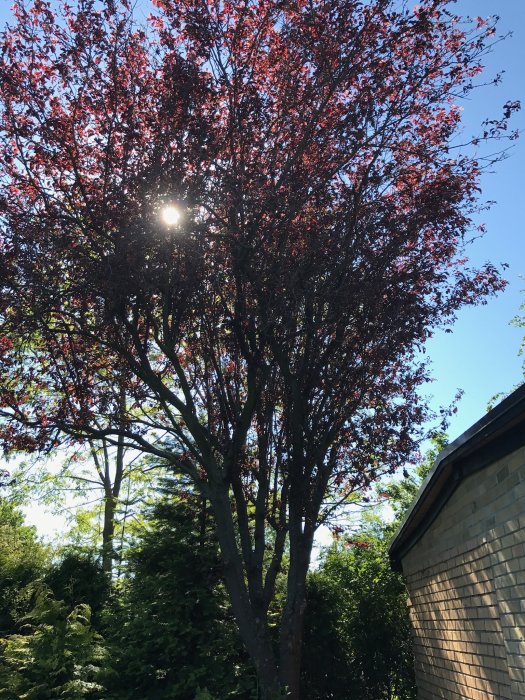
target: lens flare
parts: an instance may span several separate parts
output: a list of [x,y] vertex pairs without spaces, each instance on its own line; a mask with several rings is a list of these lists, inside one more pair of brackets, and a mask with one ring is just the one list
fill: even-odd
[[177,207],[172,205],[169,205],[162,208],[161,217],[164,224],[169,227],[174,226],[180,223],[181,217],[181,211]]

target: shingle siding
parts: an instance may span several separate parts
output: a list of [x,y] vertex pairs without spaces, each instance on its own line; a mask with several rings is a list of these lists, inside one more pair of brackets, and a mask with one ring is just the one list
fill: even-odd
[[448,700],[525,700],[525,448],[521,448],[463,480],[423,536],[404,557],[402,562],[410,597],[410,607],[415,636],[416,673],[419,700],[442,698]]

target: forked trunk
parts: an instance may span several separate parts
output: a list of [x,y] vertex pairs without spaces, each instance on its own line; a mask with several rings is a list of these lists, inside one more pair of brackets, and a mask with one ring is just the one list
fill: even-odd
[[209,495],[216,521],[216,531],[220,546],[224,579],[241,638],[256,670],[260,700],[284,700],[285,696],[282,691],[277,662],[264,611],[256,612],[250,599],[246,585],[242,560],[238,548],[231,515],[231,507],[227,489],[218,488]]
[[[102,558],[103,570],[108,576],[110,583],[112,578],[114,556],[115,518],[124,472],[124,456],[125,452],[123,438],[119,436],[117,446],[117,450],[115,460],[115,473],[112,483],[111,474],[111,457],[107,448],[107,444],[103,441],[104,474],[102,479],[104,487],[104,514],[102,540]],[[121,396],[122,408],[123,412],[125,409],[125,395],[123,391]],[[96,460],[97,467],[100,463]],[[95,457],[97,452],[93,451]]]

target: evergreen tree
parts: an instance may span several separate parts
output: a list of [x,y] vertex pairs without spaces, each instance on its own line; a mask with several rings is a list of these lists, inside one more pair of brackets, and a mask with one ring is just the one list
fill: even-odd
[[108,599],[109,591],[109,575],[104,571],[102,562],[94,557],[93,553],[75,551],[73,548],[65,551],[61,559],[49,567],[44,576],[44,581],[57,599],[62,601],[71,608],[80,605],[89,605],[95,625]]
[[186,494],[183,498],[166,499],[157,505],[147,521],[143,535],[129,554],[127,575],[118,606],[107,623],[113,630],[113,649],[116,671],[114,691],[118,698],[149,700],[192,700],[196,698],[236,698],[248,700],[254,693],[254,675],[247,663],[228,605],[226,593],[221,582],[221,568],[217,543],[205,503],[202,499]]

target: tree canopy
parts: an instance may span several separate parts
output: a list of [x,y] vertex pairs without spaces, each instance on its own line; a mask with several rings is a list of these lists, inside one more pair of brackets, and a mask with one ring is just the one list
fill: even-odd
[[[0,38],[0,285],[0,438],[5,449],[40,449],[63,440],[105,440],[151,454],[191,481],[213,511],[224,567],[224,577],[241,635],[257,669],[262,698],[279,697],[283,686],[297,699],[306,575],[315,531],[348,496],[411,459],[416,429],[429,414],[417,391],[429,373],[416,354],[433,328],[451,323],[457,310],[501,289],[504,283],[491,263],[476,271],[468,266],[463,246],[479,187],[480,163],[454,142],[460,123],[459,96],[469,93],[494,30],[493,21],[478,19],[466,30],[444,0],[424,0],[413,9],[392,0],[246,0],[236,4],[220,0],[158,0],[146,27],[135,21],[129,0],[77,0],[75,5],[34,0],[14,3],[14,23]],[[274,653],[267,613],[286,547],[290,554],[278,654]],[[507,102],[502,119],[488,125],[484,138],[498,138],[517,104]],[[167,205],[180,216],[161,216]]]
[[38,541],[35,529],[24,524],[24,520],[22,512],[6,500],[0,499],[0,637],[13,632],[16,628],[16,619],[27,610],[29,596],[26,594],[25,587],[39,576],[42,572],[49,556],[48,548]]

